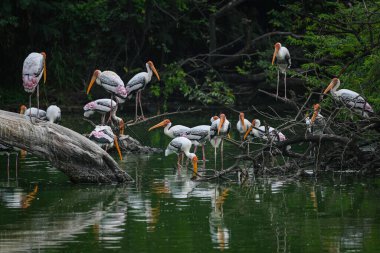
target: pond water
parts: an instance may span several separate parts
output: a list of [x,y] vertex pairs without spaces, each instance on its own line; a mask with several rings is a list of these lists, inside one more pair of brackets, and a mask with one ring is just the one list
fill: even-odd
[[[0,156],[0,252],[222,252],[380,252],[380,180],[376,178],[364,179],[337,175],[321,180],[290,181],[271,178],[254,179],[248,184],[241,185],[236,182],[195,182],[191,180],[191,172],[174,168],[176,156],[165,157],[162,153],[151,155],[124,155],[124,160],[119,163],[137,182],[127,185],[75,185],[69,182],[67,177],[47,162],[28,154],[19,158],[17,179],[13,154],[10,161],[10,177],[7,176],[7,158]],[[148,128],[160,120],[128,129],[145,144],[164,148],[170,139],[163,135],[162,129],[147,133]],[[174,124],[183,124],[187,125],[208,124],[210,116],[194,115],[171,117]],[[89,132],[92,127],[78,118],[65,119],[62,124],[82,132]],[[208,146],[207,153],[208,158],[207,167],[214,168],[213,150]],[[234,148],[226,144],[226,153],[235,152]],[[233,161],[226,156],[226,167]],[[236,124],[237,116],[232,118],[233,128]]]

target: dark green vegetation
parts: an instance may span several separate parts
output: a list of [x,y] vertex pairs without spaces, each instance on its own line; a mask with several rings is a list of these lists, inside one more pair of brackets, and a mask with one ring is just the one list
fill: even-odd
[[41,98],[60,104],[78,104],[80,98],[85,100],[84,88],[95,68],[115,70],[126,83],[133,74],[142,70],[147,59],[154,61],[162,77],[162,82],[151,83],[144,95],[162,108],[166,109],[166,103],[184,97],[205,104],[252,104],[255,98],[257,88],[273,89],[276,72],[270,63],[274,43],[279,41],[290,50],[293,62],[288,81],[289,88],[295,90],[299,96],[312,90],[319,91],[328,84],[332,76],[340,75],[344,87],[352,89],[366,96],[376,109],[380,108],[379,91],[380,1],[294,1],[280,0],[258,1],[239,0],[223,1],[148,0],[94,1],[53,1],[5,0],[0,2],[0,45],[1,67],[0,103],[8,105],[25,102],[26,98],[21,85],[21,72],[23,60],[32,51],[47,51],[48,81],[42,90],[48,95]]

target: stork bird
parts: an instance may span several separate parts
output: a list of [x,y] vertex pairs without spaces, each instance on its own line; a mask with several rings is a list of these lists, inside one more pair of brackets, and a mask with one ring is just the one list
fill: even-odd
[[46,56],[45,52],[37,53],[33,52],[28,55],[24,61],[23,65],[22,76],[23,83],[24,89],[27,93],[30,93],[29,98],[29,108],[31,108],[31,97],[37,87],[37,110],[39,110],[39,82],[43,74],[44,79],[44,83],[46,83]]
[[226,118],[225,114],[220,114],[219,118],[214,120],[211,124],[210,129],[210,142],[211,144],[214,148],[215,167],[216,169],[216,148],[218,148],[220,144],[221,146],[221,166],[223,170],[223,140],[225,136],[229,136],[230,128],[231,130],[231,125],[229,121]]
[[160,127],[164,127],[164,133],[171,138],[174,138],[186,135],[186,132],[190,130],[190,128],[182,125],[178,125],[172,126],[172,124],[170,120],[168,119],[166,119],[161,122],[151,127],[148,131],[150,131],[156,128]]
[[112,131],[111,127],[107,126],[99,126],[99,125],[95,127],[95,129],[89,134],[89,139],[93,141],[102,148],[106,151],[114,146],[115,146],[116,149],[119,155],[120,160],[123,160],[119,145],[117,136]]
[[276,59],[277,67],[277,86],[276,97],[278,97],[279,89],[279,84],[280,72],[285,75],[284,76],[284,82],[285,90],[284,97],[287,98],[286,87],[286,72],[289,67],[290,69],[291,64],[291,60],[289,50],[285,47],[282,46],[281,43],[277,42],[274,47],[275,47],[275,49],[272,60],[272,66],[274,63]]
[[95,82],[99,85],[101,85],[107,92],[111,93],[111,100],[113,100],[113,96],[115,96],[118,103],[124,103],[128,95],[128,93],[122,80],[115,72],[111,71],[105,71],[95,70],[93,74],[90,82],[87,89],[87,93],[88,95],[92,87]]
[[118,103],[113,100],[109,99],[97,99],[99,100],[92,101],[88,103],[83,107],[84,111],[84,117],[88,118],[96,112],[102,114],[101,121],[101,125],[105,125],[105,116],[109,111],[111,115],[111,119],[115,121],[118,124],[119,128],[120,134],[124,134],[124,123],[123,119],[117,116],[116,117],[117,108],[117,104]]
[[144,116],[141,101],[141,93],[142,91],[151,80],[153,73],[155,74],[158,80],[160,80],[159,74],[158,73],[152,61],[147,61],[146,66],[147,72],[141,72],[132,77],[129,81],[126,86],[126,89],[128,93],[129,98],[134,94],[136,93],[136,99],[135,97],[136,102],[135,109],[135,121],[139,120],[138,119],[137,110],[138,112],[138,104],[140,105],[141,115],[141,116],[144,120]]
[[46,111],[33,107],[28,109],[25,105],[21,105],[20,110],[20,114],[24,114],[26,118],[34,118],[39,120],[48,121],[51,123],[55,123],[61,120],[61,112],[60,108],[54,105],[49,106]]
[[239,121],[237,123],[236,127],[238,131],[240,134],[241,139],[243,139],[244,135],[249,127],[251,126],[251,124],[248,120],[244,118],[244,114],[242,111],[239,115]]
[[55,105],[51,105],[47,108],[46,112],[46,116],[47,120],[51,123],[59,122],[61,119],[61,111],[59,107]]
[[185,137],[176,137],[169,143],[165,151],[165,156],[167,156],[175,152],[178,156],[178,160],[177,164],[179,169],[180,167],[180,154],[183,153],[190,159],[192,160],[193,166],[193,177],[195,177],[196,176],[198,167],[197,166],[198,159],[196,155],[194,153],[190,153],[191,146],[192,144],[190,140]]
[[359,94],[351,90],[347,89],[343,89],[337,90],[339,88],[340,84],[340,80],[337,78],[333,78],[329,85],[328,86],[323,93],[323,94],[327,94],[330,90],[330,92],[335,100],[340,102],[344,104],[347,108],[351,109],[356,113],[361,116],[365,118],[369,118],[369,115],[374,113],[374,112],[370,104]]
[[326,121],[324,117],[320,112],[321,109],[319,104],[314,104],[313,109],[313,114],[311,119],[310,120],[310,128],[309,132],[313,133],[314,134],[323,134],[325,130],[326,126]]
[[15,160],[16,176],[17,178],[18,160],[18,153],[17,149],[16,149],[10,145],[9,145],[5,143],[0,142],[0,155],[6,155],[7,157],[7,172],[8,178],[9,180],[9,176],[10,160],[10,155],[14,153],[16,156]]
[[279,131],[269,126],[267,128],[267,132],[265,126],[261,126],[261,124],[260,120],[256,119],[252,120],[252,124],[248,129],[244,136],[245,140],[249,134],[250,135],[267,141],[275,141],[273,142],[281,141],[285,141],[286,139],[285,135]]
[[206,160],[205,155],[205,151],[204,147],[206,143],[210,138],[210,126],[208,125],[200,125],[189,129],[185,134],[184,137],[188,138],[192,143],[194,146],[194,152],[196,155],[197,148],[198,146],[202,146],[203,163],[204,161],[204,164]]
[[216,116],[212,116],[210,119],[211,124],[212,123],[216,120],[220,118],[219,117],[215,115]]

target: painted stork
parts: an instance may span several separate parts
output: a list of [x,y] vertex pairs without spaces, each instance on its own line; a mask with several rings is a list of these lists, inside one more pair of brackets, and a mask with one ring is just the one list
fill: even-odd
[[188,138],[192,143],[194,146],[194,153],[196,153],[197,149],[198,146],[202,146],[203,163],[204,161],[204,164],[206,160],[205,155],[205,151],[204,147],[206,143],[210,138],[210,126],[208,125],[201,125],[190,128],[185,134],[184,137]]
[[122,80],[115,72],[111,71],[105,71],[95,70],[93,74],[90,82],[87,89],[87,93],[88,95],[92,87],[95,82],[99,85],[101,85],[107,92],[111,93],[111,100],[113,100],[113,96],[115,96],[118,103],[124,103],[128,95],[128,93]]
[[116,117],[117,108],[117,104],[114,100],[108,99],[97,99],[99,100],[92,101],[88,103],[83,107],[84,111],[84,117],[88,118],[96,112],[100,113],[102,115],[101,120],[101,125],[105,125],[105,115],[108,113],[112,114],[111,115],[111,119],[117,123],[119,127],[120,134],[124,135],[124,123],[123,119],[117,116]]
[[286,87],[286,75],[287,69],[291,67],[291,60],[289,50],[285,47],[282,46],[281,43],[277,42],[274,47],[275,47],[275,52],[274,50],[272,61],[272,66],[274,63],[276,59],[277,67],[277,86],[276,97],[278,96],[279,90],[279,84],[280,72],[285,75],[284,76],[284,82],[285,90],[284,97],[287,98]]
[[197,176],[198,164],[197,166],[198,159],[195,153],[190,153],[190,151],[192,143],[191,142],[188,138],[184,137],[176,137],[169,143],[165,151],[165,156],[167,156],[175,152],[178,156],[178,160],[177,164],[179,169],[180,167],[180,154],[182,153],[184,154],[192,161],[193,165],[193,177]]
[[255,137],[268,141],[275,141],[273,142],[281,141],[285,141],[286,139],[285,135],[279,131],[269,126],[266,128],[265,126],[261,126],[261,124],[260,120],[256,119],[254,119],[251,125],[248,129],[244,136],[244,139],[246,139],[248,135],[252,135],[250,136]]
[[249,127],[251,126],[251,124],[248,120],[244,118],[244,114],[242,111],[239,115],[239,121],[237,123],[236,127],[238,131],[240,134],[241,139],[243,139],[244,135]]
[[47,120],[51,123],[59,122],[61,119],[61,111],[59,107],[55,105],[51,105],[47,108],[46,112],[46,116]]
[[23,83],[24,89],[27,93],[30,93],[29,98],[29,108],[31,108],[31,96],[37,88],[37,111],[39,108],[39,82],[43,74],[44,82],[46,84],[46,52],[37,53],[33,52],[28,55],[24,61],[23,65],[22,76]]
[[114,146],[115,146],[116,149],[119,155],[120,160],[123,160],[119,145],[117,136],[112,131],[111,127],[107,126],[99,126],[99,125],[95,127],[95,129],[89,134],[89,139],[93,141],[102,148],[106,151]]
[[16,155],[15,162],[16,173],[16,177],[17,179],[18,161],[18,153],[17,149],[12,146],[5,143],[0,142],[0,155],[6,155],[7,157],[7,175],[9,180],[10,158],[11,153]]
[[190,128],[182,125],[178,125],[172,126],[172,124],[170,120],[168,119],[166,119],[161,122],[151,127],[148,131],[150,131],[156,128],[160,127],[164,127],[164,133],[171,138],[174,138],[186,135],[186,132],[190,130]]
[[369,115],[374,113],[374,112],[370,104],[359,94],[351,90],[347,89],[343,89],[337,90],[339,88],[340,84],[340,80],[337,78],[333,78],[329,85],[328,86],[323,93],[323,94],[327,94],[330,90],[330,92],[335,100],[340,102],[344,104],[347,108],[351,109],[356,113],[361,116],[365,118],[369,118]]
[[132,77],[129,81],[126,86],[126,89],[128,93],[128,97],[130,98],[133,94],[136,94],[135,101],[136,99],[135,112],[135,121],[139,120],[138,119],[137,110],[138,112],[138,104],[140,105],[141,115],[141,116],[144,120],[144,116],[141,101],[141,93],[142,91],[151,80],[153,73],[155,74],[158,80],[160,80],[159,74],[158,73],[152,61],[147,61],[146,66],[147,72],[141,72]]
[[25,105],[21,105],[20,110],[20,114],[24,114],[26,118],[34,118],[39,120],[48,121],[51,123],[55,123],[61,120],[61,112],[60,108],[54,105],[49,106],[46,111],[33,107],[28,109]]
[[220,144],[221,146],[221,166],[223,170],[223,139],[227,136],[229,136],[230,128],[231,130],[231,125],[229,121],[226,118],[225,114],[220,114],[219,118],[215,120],[211,123],[210,130],[210,142],[211,144],[214,148],[215,167],[216,169],[216,148],[218,148]]

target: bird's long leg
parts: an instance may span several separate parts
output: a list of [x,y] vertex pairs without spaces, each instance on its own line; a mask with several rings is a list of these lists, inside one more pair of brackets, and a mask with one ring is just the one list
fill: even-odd
[[194,149],[193,153],[196,154],[197,148],[199,146],[195,145],[194,144]]
[[29,114],[30,120],[32,123],[31,110],[31,100],[32,92],[29,96],[29,106],[30,110]]
[[284,80],[285,92],[285,96],[283,97],[287,98],[287,94],[286,83],[286,72],[285,70],[284,76]]
[[39,85],[37,85],[37,97],[36,95],[37,99],[37,114],[36,118],[39,119]]
[[18,176],[18,152],[16,152],[15,164],[16,178],[17,180]]
[[205,151],[205,146],[203,143],[202,148],[203,161],[206,162]]
[[141,99],[141,95],[142,91],[140,89],[139,94],[139,101],[141,113],[141,117],[143,121],[145,119],[142,106]]
[[7,152],[7,178],[9,181],[10,173],[10,167],[9,169],[10,165],[9,162],[10,156],[9,152],[8,154]]
[[277,86],[276,99],[277,99],[279,91],[279,74],[280,72],[278,68],[277,73]]
[[178,154],[178,158],[177,163],[178,171],[180,168],[180,158],[181,154]]
[[222,171],[224,167],[223,164],[223,149],[224,139],[222,139],[221,144],[221,167]]
[[138,92],[136,93],[135,102],[135,122],[137,122],[138,118]]
[[214,147],[214,168],[216,171],[216,162],[217,154],[216,147]]
[[107,125],[111,120],[113,111],[117,109],[115,108],[114,110],[112,107],[112,103],[114,96],[113,92],[112,94],[111,92],[110,105],[110,113],[109,117],[107,121]]
[[101,117],[101,125],[105,125],[105,120],[106,114],[103,114]]

